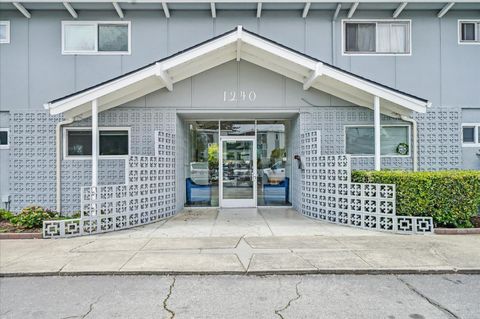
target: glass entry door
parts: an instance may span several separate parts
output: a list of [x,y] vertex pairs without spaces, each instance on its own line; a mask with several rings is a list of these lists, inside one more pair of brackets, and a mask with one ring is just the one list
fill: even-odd
[[230,136],[226,137],[221,137],[220,142],[220,207],[256,207],[256,196],[257,192],[256,177],[256,140],[254,136],[250,137],[244,136]]

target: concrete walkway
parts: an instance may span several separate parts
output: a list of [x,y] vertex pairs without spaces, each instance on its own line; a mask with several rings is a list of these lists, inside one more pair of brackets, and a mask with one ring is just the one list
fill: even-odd
[[0,240],[0,275],[63,274],[172,274],[176,273],[197,274],[227,273],[231,274],[300,273],[380,273],[451,272],[480,273],[480,235],[454,236],[427,235],[423,236],[392,235],[343,227],[307,219],[287,209],[263,210],[259,212],[234,210],[220,211],[210,209],[187,211],[167,221],[121,232],[85,237],[54,240]]

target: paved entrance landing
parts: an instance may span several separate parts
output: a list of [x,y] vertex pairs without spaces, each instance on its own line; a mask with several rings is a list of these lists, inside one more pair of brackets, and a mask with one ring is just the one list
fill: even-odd
[[233,208],[229,209],[207,208],[185,208],[182,212],[167,220],[126,230],[102,234],[94,237],[126,238],[201,237],[221,237],[228,236],[243,237],[294,236],[370,236],[385,235],[384,233],[336,225],[306,218],[292,208]]

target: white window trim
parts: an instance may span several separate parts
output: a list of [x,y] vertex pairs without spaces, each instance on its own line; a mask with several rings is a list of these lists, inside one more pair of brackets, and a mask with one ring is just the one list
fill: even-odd
[[[68,131],[90,131],[93,129],[90,127],[63,127],[63,158],[66,160],[91,160],[93,156],[89,155],[68,155]],[[99,159],[127,159],[131,152],[131,127],[99,127],[99,131],[128,131],[128,155],[98,155]]]
[[10,132],[9,128],[0,128],[0,131],[3,132],[7,132],[7,144],[5,145],[0,145],[0,149],[9,149],[10,147]]
[[[341,35],[342,55],[345,56],[411,56],[413,51],[412,44],[412,19],[341,19]],[[364,53],[346,52],[345,43],[345,25],[350,22],[355,23],[357,22],[362,23],[383,23],[387,22],[392,23],[408,23],[408,44],[409,52],[405,53]],[[378,33],[376,27],[375,32],[376,40],[375,44],[376,46],[375,50],[377,51],[378,47]]]
[[[461,45],[480,45],[480,20],[478,19],[461,19],[459,20],[458,21],[458,44]],[[461,40],[462,33],[461,35],[462,28],[461,27],[462,23],[470,23],[472,22],[477,24],[476,27],[476,40],[472,41],[467,41]]]
[[[479,135],[480,131],[480,123],[462,123],[462,133],[461,137],[462,143],[462,147],[480,147],[480,139]],[[466,127],[474,127],[474,142],[463,142],[463,128]]]
[[6,39],[0,39],[0,44],[9,44],[10,42],[10,21],[0,21],[0,25],[5,25],[6,27]]
[[[381,125],[382,128],[387,127],[407,127],[408,133],[408,154],[406,155],[381,155],[382,158],[394,158],[398,157],[403,158],[410,158],[412,155],[411,149],[412,145],[411,140],[412,142],[411,131],[411,126],[407,124],[388,124],[384,125]],[[363,124],[361,125],[344,125],[344,154],[348,154],[346,152],[346,142],[347,138],[346,134],[347,128],[352,127],[369,127],[374,128],[374,125]],[[353,158],[372,158],[375,156],[374,154],[370,155],[359,155],[351,154],[349,155]]]
[[[61,43],[62,55],[131,55],[131,21],[72,21],[61,21]],[[111,24],[128,25],[128,51],[98,51],[98,24]],[[64,30],[66,25],[95,25],[97,30],[96,29],[95,42],[95,51],[65,51],[65,34]]]

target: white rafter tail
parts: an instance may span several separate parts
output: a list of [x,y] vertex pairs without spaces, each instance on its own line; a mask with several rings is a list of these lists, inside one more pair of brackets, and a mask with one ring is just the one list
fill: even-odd
[[169,91],[173,91],[173,84],[172,80],[166,71],[164,70],[162,65],[158,63],[157,64],[156,76],[162,81],[165,86]]
[[12,4],[27,18],[29,19],[31,18],[31,14],[30,13],[22,4],[17,2],[13,2]]
[[304,90],[308,90],[317,79],[318,77],[322,76],[323,72],[323,64],[324,63],[318,62],[315,67],[315,70],[311,72],[311,74],[309,78],[304,82],[303,87]]
[[166,18],[170,18],[170,12],[168,6],[166,2],[162,2],[162,7]]
[[349,19],[352,18],[359,4],[359,2],[354,2],[348,13],[348,16],[347,16]]
[[241,55],[242,37],[243,28],[240,24],[237,28],[237,40],[236,57],[236,61],[240,61],[241,59]]
[[70,3],[68,2],[63,2],[64,7],[65,7],[74,19],[77,19],[78,18],[78,14],[77,13]]
[[437,15],[438,18],[441,18],[454,6],[455,2],[451,2],[447,4],[441,9]]
[[210,3],[211,11],[212,18],[216,18],[216,9],[215,2],[212,2]]
[[262,4],[263,3],[259,2],[257,4],[257,10],[256,17],[259,18],[261,17],[262,9]]
[[342,5],[339,3],[338,3],[332,19],[334,21],[336,21],[340,12]]
[[305,6],[302,13],[302,18],[306,18],[309,12],[311,4],[311,2],[307,2],[305,5]]
[[393,18],[397,18],[405,8],[407,6],[408,2],[402,2],[404,3],[400,3],[396,10],[394,12],[392,16]]
[[117,2],[113,2],[113,5],[119,17],[122,19],[124,18],[124,14],[122,9],[118,3]]

